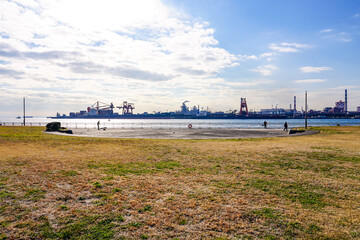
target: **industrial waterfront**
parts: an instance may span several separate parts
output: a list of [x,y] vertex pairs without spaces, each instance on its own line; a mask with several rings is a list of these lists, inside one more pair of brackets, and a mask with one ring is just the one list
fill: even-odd
[[[181,105],[179,110],[162,112],[152,112],[134,113],[135,104],[124,100],[118,107],[111,102],[110,104],[97,101],[85,110],[81,110],[78,112],[71,112],[67,115],[58,112],[55,117],[49,117],[56,119],[72,118],[75,119],[79,118],[96,119],[293,119],[314,118],[360,118],[360,106],[357,107],[356,111],[352,111],[348,110],[348,94],[345,88],[344,101],[340,100],[335,103],[334,107],[326,107],[322,110],[309,109],[307,101],[307,92],[305,92],[305,109],[297,110],[297,99],[295,95],[293,98],[293,105],[289,104],[289,109],[278,108],[278,104],[269,109],[259,109],[261,111],[249,110],[248,104],[246,98],[240,98],[240,102],[239,111],[236,106],[234,110],[230,109],[226,111],[218,111],[214,112],[210,111],[208,106],[204,108],[199,105],[191,107],[186,105],[191,101],[185,100]],[[120,112],[114,112],[118,108]]]

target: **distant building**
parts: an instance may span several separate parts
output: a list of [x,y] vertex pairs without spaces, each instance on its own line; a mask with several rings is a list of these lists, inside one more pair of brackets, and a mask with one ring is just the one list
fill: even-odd
[[360,112],[360,106],[357,107],[357,112]]
[[[344,102],[340,100],[340,101],[335,103],[334,114],[335,113],[343,113],[345,110],[345,102]],[[335,108],[336,108],[338,109],[335,110]]]
[[267,115],[278,115],[285,114],[285,110],[282,108],[273,108],[271,109],[262,109],[260,110],[260,114]]
[[332,112],[332,109],[334,108],[330,107],[325,107],[323,110],[324,113],[328,113]]
[[344,108],[336,107],[333,108],[333,113],[337,114],[342,113],[344,112]]

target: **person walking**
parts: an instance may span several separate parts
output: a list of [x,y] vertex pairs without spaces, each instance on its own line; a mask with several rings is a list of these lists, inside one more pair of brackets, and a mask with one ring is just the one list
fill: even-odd
[[288,131],[288,123],[286,121],[284,124],[284,129],[282,130],[287,131]]
[[266,130],[267,127],[267,121],[264,121],[263,125]]

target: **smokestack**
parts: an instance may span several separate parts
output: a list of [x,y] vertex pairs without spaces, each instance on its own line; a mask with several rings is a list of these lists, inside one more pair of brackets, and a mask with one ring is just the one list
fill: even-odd
[[347,89],[345,89],[345,113],[347,113],[348,109],[347,111],[348,107],[347,94]]
[[296,109],[296,96],[294,96],[294,111],[298,111]]

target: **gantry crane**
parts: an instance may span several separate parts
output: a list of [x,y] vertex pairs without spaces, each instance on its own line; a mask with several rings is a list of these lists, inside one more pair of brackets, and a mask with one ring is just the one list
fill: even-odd
[[135,103],[128,103],[127,101],[123,101],[123,102],[122,106],[117,106],[117,108],[122,109],[123,115],[133,114],[133,109],[135,109],[134,104]]

